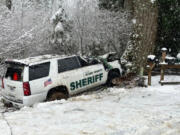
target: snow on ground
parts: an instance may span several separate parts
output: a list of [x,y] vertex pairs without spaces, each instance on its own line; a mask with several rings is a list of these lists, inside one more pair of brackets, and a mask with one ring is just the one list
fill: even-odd
[[[162,86],[158,84],[159,78],[161,77],[157,76],[152,78],[152,86],[147,88],[135,88],[131,89],[117,88],[109,88],[102,91],[97,92],[93,92],[87,95],[83,95],[75,97],[73,97],[66,101],[65,100],[43,103],[37,104],[32,107],[25,107],[19,110],[12,112],[0,113],[0,135],[10,135],[12,130],[13,135],[85,135],[180,135],[180,85],[166,85]],[[180,80],[180,76],[164,76],[168,80]],[[0,104],[1,107],[0,112],[3,112],[2,104]]]

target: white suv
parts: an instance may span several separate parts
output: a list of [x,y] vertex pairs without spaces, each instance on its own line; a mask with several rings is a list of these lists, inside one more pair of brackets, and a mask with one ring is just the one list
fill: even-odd
[[32,57],[24,59],[18,60],[14,59],[10,60],[6,60],[7,70],[2,80],[2,92],[3,100],[4,104],[11,104],[18,107],[26,106],[30,106],[36,103],[44,101],[49,101],[61,99],[65,99],[75,94],[82,92],[86,90],[106,83],[111,84],[111,80],[115,77],[121,76],[121,67],[118,60],[113,61],[109,62],[102,58],[98,59],[84,59],[83,57],[74,55],[74,56],[45,55],[44,55],[42,56]]

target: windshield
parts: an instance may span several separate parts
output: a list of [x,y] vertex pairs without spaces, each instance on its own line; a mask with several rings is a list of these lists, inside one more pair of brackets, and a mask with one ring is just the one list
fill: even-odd
[[6,79],[17,81],[22,81],[23,79],[23,72],[24,66],[23,65],[19,65],[15,64],[11,63],[13,64],[7,64],[7,70],[5,76]]

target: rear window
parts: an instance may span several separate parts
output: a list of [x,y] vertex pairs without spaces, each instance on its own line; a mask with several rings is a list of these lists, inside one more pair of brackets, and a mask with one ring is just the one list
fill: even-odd
[[45,63],[31,66],[29,68],[29,81],[42,78],[45,77],[47,77],[49,74],[50,62]]
[[7,70],[5,76],[6,79],[8,79],[16,81],[22,81],[23,79],[23,72],[24,66],[23,65],[11,64],[7,64]]

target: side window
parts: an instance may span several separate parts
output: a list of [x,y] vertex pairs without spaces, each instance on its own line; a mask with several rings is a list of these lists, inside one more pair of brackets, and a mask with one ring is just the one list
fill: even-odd
[[47,62],[47,63],[40,64],[31,66],[29,68],[29,81],[41,78],[45,77],[49,75],[50,63],[51,62]]
[[58,73],[65,72],[66,71],[75,69],[81,67],[81,66],[77,58],[78,57],[69,57],[71,58],[67,58],[58,60]]

